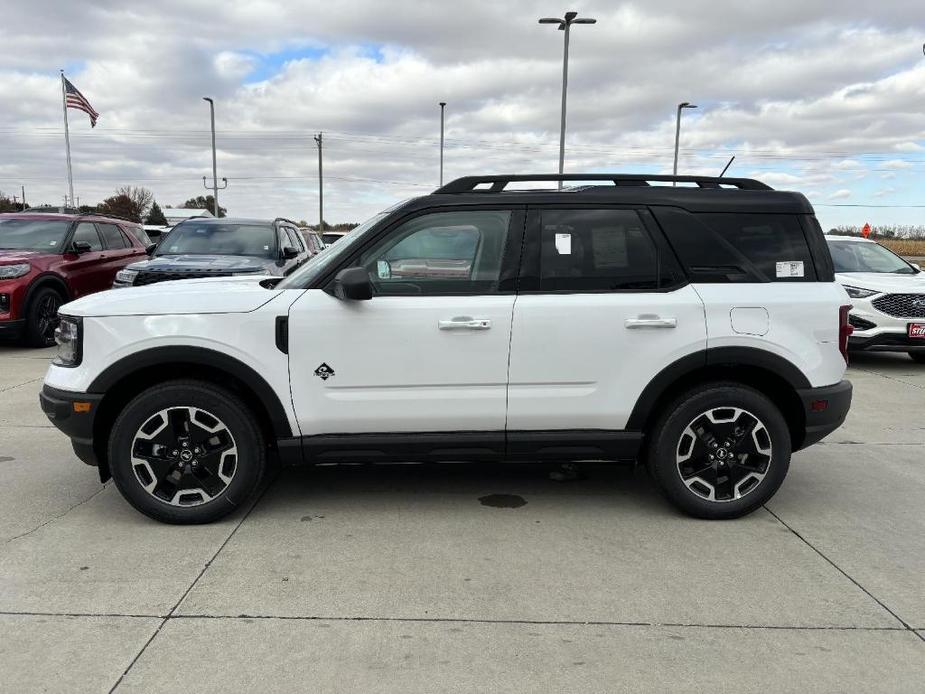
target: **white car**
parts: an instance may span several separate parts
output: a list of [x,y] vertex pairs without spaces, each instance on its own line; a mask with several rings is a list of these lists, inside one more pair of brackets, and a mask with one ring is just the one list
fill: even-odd
[[[792,452],[819,441],[844,421],[853,389],[844,379],[849,328],[847,296],[835,281],[829,251],[810,204],[801,194],[775,191],[750,179],[597,174],[467,177],[374,217],[288,277],[236,277],[183,280],[98,294],[61,307],[58,356],[47,372],[40,402],[53,423],[71,437],[76,455],[113,480],[126,499],[144,514],[171,523],[207,522],[225,515],[252,495],[263,473],[267,451],[275,451],[284,464],[399,461],[644,461],[664,494],[680,509],[701,518],[736,518],[764,505],[784,481]],[[505,190],[516,181],[590,181],[596,184],[560,190]]]
[[876,242],[859,237],[845,237],[828,235],[827,239],[832,257],[837,281],[845,287],[852,304],[849,320],[854,330],[849,340],[849,348],[853,350],[894,351],[908,352],[909,356],[918,363],[925,363],[925,275],[917,265],[908,262]]

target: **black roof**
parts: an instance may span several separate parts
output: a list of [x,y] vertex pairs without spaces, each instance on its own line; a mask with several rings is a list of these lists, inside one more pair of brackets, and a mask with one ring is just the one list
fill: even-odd
[[[410,207],[431,205],[438,200],[445,204],[484,204],[488,202],[502,202],[510,204],[563,203],[596,203],[674,206],[694,212],[748,212],[812,214],[814,209],[801,193],[774,190],[760,181],[744,178],[593,173],[589,174],[506,175],[469,176],[454,180],[438,189],[432,194],[408,203]],[[560,182],[594,183],[587,185],[577,185],[558,190],[554,188],[537,190],[507,190],[508,183],[517,182]],[[686,185],[674,186],[666,183],[681,183]]]

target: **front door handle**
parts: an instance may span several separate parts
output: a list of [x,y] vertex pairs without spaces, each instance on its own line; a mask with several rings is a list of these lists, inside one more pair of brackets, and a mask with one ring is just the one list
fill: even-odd
[[629,318],[625,320],[625,327],[629,329],[654,328],[677,328],[677,319],[674,317],[667,317],[663,318],[654,314],[644,314],[633,318]]
[[448,320],[438,320],[438,328],[441,330],[486,330],[491,328],[491,320],[482,318],[473,318],[466,316],[461,316]]

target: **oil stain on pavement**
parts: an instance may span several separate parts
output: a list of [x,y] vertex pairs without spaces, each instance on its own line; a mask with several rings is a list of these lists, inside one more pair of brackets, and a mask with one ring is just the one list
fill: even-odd
[[497,508],[507,508],[512,509],[519,508],[527,504],[527,501],[522,497],[518,495],[504,494],[492,494],[478,498],[481,505]]

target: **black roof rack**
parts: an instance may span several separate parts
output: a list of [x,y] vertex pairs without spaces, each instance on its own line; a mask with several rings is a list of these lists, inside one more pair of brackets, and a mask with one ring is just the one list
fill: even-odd
[[81,217],[101,217],[117,219],[122,221],[126,221],[135,224],[142,224],[130,218],[123,216],[113,214],[109,213],[97,212],[87,212],[85,213],[80,213],[76,216]]
[[[606,181],[611,182],[616,186],[649,186],[651,181],[663,182],[694,183],[701,188],[712,189],[731,186],[743,190],[774,190],[769,186],[755,179],[696,176],[685,176],[634,174],[613,174],[592,173],[586,174],[502,175],[476,176],[468,176],[456,179],[437,189],[434,194],[453,194],[478,192],[493,193],[502,192],[510,182]],[[477,188],[489,184],[488,188]]]
[[296,222],[290,219],[282,217],[278,217],[273,220],[274,224],[278,222],[286,222],[298,228],[299,228],[299,224]]

